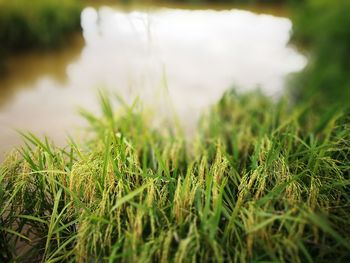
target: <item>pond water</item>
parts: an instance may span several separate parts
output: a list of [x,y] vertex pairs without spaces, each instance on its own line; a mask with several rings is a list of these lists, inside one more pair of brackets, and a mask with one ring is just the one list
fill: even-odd
[[268,95],[277,96],[282,93],[286,76],[291,73],[301,70],[306,64],[306,59],[288,44],[292,27],[291,21],[287,18],[241,10],[191,10],[167,8],[125,11],[121,9],[104,6],[98,8],[86,7],[81,14],[81,23],[83,30],[83,37],[77,35],[64,49],[43,53],[33,53],[12,57],[7,63],[7,72],[0,80],[0,157],[10,148],[20,143],[20,138],[15,129],[29,130],[38,135],[47,134],[58,143],[63,143],[68,132],[74,134],[75,128],[85,124],[76,112],[79,106],[98,112],[97,90],[103,88],[116,92],[127,100],[139,96],[146,104],[155,105],[161,116],[170,101],[186,129],[192,130],[201,112],[217,101],[227,89],[234,86],[243,91],[259,88]]

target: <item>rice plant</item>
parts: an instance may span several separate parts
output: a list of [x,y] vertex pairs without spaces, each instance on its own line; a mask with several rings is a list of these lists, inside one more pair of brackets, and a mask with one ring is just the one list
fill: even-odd
[[69,139],[65,148],[56,147],[48,138],[40,139],[29,133],[22,133],[25,142],[22,148],[9,154],[0,171],[0,241],[1,261],[90,262],[299,262],[347,262],[350,258],[350,173],[350,117],[347,111],[333,111],[319,116],[305,105],[291,107],[286,99],[275,102],[259,93],[240,95],[228,91],[202,118],[196,135],[191,139],[183,137],[171,127],[154,128],[150,124],[150,114],[138,103],[126,104],[115,111],[109,96],[101,94],[102,117],[82,110],[82,115],[90,122],[89,135],[81,146]]

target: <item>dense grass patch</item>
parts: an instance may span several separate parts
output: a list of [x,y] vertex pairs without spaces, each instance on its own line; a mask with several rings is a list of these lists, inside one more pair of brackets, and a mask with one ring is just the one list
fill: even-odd
[[80,25],[80,14],[81,6],[79,1],[75,0],[33,0],[29,1],[25,0],[0,0],[0,55],[4,55],[22,50],[34,48],[45,48],[57,46],[63,42],[67,35],[79,29]]
[[71,141],[66,148],[59,148],[30,134],[25,134],[26,146],[18,153],[10,155],[1,167],[0,180],[1,256],[3,260],[20,259],[19,253],[25,251],[23,257],[35,260],[95,262],[99,261],[146,262],[202,262],[215,261],[256,262],[260,261],[315,262],[333,261],[344,262],[350,259],[350,206],[349,187],[350,117],[344,112],[336,112],[320,117],[302,106],[290,109],[285,99],[276,103],[259,94],[238,95],[229,91],[203,120],[197,138],[187,141],[170,129],[158,130],[150,127],[149,115],[136,103],[114,112],[106,95],[101,97],[103,117],[96,117],[86,112],[82,113],[90,122],[91,136],[82,147]]

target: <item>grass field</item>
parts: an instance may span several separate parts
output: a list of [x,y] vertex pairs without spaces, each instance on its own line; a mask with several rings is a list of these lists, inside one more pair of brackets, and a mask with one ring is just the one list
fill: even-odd
[[187,140],[171,129],[156,130],[149,125],[150,116],[138,103],[126,105],[114,113],[107,95],[101,95],[103,118],[82,112],[90,123],[90,138],[80,147],[72,141],[64,148],[55,147],[47,140],[40,140],[30,134],[23,134],[27,145],[18,153],[10,154],[1,167],[0,179],[1,257],[4,261],[29,259],[51,262],[75,261],[80,262],[212,262],[277,262],[345,262],[350,259],[350,174],[350,117],[346,112],[332,111],[319,117],[305,105],[290,107],[286,99],[274,103],[259,93],[239,95],[229,91],[201,121],[200,128],[194,139]]

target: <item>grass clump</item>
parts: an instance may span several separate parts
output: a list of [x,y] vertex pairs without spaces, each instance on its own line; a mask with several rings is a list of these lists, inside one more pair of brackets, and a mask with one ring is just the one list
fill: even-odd
[[350,259],[349,185],[350,117],[346,112],[336,112],[318,117],[306,107],[290,108],[286,100],[274,102],[258,93],[243,95],[228,92],[203,119],[197,137],[189,141],[166,128],[161,130],[150,127],[149,117],[139,104],[126,105],[116,113],[106,95],[101,96],[103,116],[97,117],[87,112],[82,113],[90,121],[91,136],[81,147],[72,141],[64,148],[55,147],[45,139],[41,141],[31,134],[24,134],[27,146],[9,156],[1,167],[0,180],[1,256],[3,260],[31,259],[52,262],[74,261],[81,262],[252,262],[268,261],[289,262],[319,262],[330,261],[345,262]]

